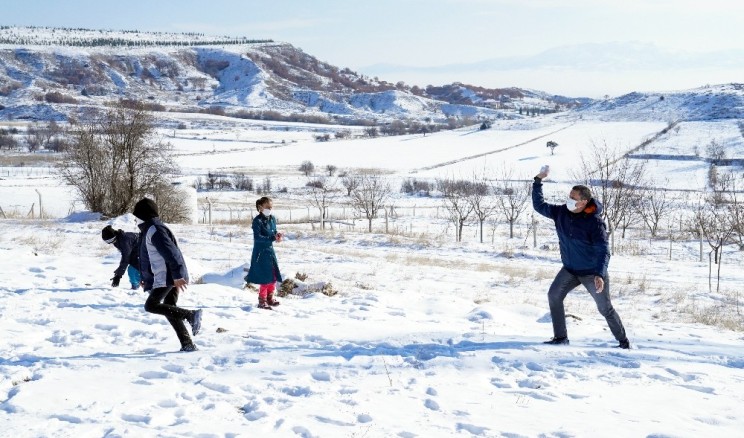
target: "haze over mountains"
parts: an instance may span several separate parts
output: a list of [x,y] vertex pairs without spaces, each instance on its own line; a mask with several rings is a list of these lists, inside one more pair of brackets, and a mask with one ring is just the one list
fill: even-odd
[[[495,81],[511,83],[518,78],[522,84],[540,83],[542,89],[579,90],[581,95],[600,96],[623,88],[628,81],[637,83],[637,88],[629,91],[664,90],[683,88],[692,88],[703,85],[727,82],[744,79],[744,50],[738,49],[719,50],[712,48],[703,52],[682,51],[663,48],[652,43],[630,42],[588,43],[555,47],[536,54],[493,58],[470,63],[436,64],[436,60],[426,67],[418,67],[394,64],[373,64],[362,68],[365,72],[383,77],[397,77],[405,79],[411,76],[430,78],[457,77],[464,81],[475,81],[487,86]],[[694,79],[705,76],[704,80]]]
[[[70,116],[84,117],[87,110],[112,102],[131,100],[149,103],[153,109],[164,111],[208,112],[245,117],[271,117],[276,114],[297,119],[330,123],[386,123],[400,118],[444,124],[450,118],[493,119],[516,118],[556,111],[580,109],[582,117],[641,120],[657,120],[741,118],[744,111],[744,92],[740,85],[705,86],[689,91],[670,93],[634,93],[616,98],[595,101],[587,98],[560,96],[523,88],[489,88],[459,83],[436,85],[394,83],[323,62],[288,43],[232,37],[209,37],[201,34],[16,27],[0,27],[0,119],[66,119]],[[613,65],[625,65],[629,68],[654,68],[661,65],[695,66],[714,56],[732,68],[744,64],[744,56],[734,51],[694,56],[678,56],[644,44],[612,48],[606,45],[566,47],[545,52],[535,57],[505,58],[475,64],[434,67],[428,70],[517,69],[564,68],[581,69],[609,68]],[[394,71],[396,67],[377,66],[377,71]]]

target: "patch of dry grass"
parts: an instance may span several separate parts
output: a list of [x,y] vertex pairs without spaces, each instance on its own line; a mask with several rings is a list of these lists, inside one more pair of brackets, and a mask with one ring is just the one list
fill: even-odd
[[[31,154],[26,153],[20,154],[10,154],[4,153],[0,155],[0,167],[15,167],[20,169],[10,170],[11,175],[15,172],[24,172],[23,167],[51,167],[58,163],[62,158],[62,154],[45,153]],[[53,172],[53,170],[49,168],[49,172]]]
[[12,240],[23,246],[25,246],[32,250],[35,255],[41,254],[56,255],[58,252],[65,242],[65,237],[57,235],[44,238],[33,235],[29,236],[17,237]]

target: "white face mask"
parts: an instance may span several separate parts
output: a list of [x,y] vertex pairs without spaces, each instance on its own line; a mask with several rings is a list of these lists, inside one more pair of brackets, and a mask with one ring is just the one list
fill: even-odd
[[566,206],[568,210],[572,211],[576,209],[577,207],[577,201],[569,197],[566,201]]
[[272,210],[267,208],[266,208],[262,210],[262,213],[267,217],[268,217],[272,214]]

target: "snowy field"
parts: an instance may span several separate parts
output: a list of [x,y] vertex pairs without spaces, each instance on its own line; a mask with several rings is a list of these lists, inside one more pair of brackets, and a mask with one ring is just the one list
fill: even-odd
[[[253,239],[246,225],[173,225],[195,281],[178,301],[186,307],[205,309],[203,330],[195,339],[199,352],[183,353],[165,318],[144,312],[145,293],[109,286],[119,255],[99,239],[104,222],[65,218],[75,197],[48,172],[35,175],[9,169],[0,182],[0,207],[25,214],[41,192],[45,209],[53,220],[0,219],[0,331],[0,437],[117,437],[133,436],[444,437],[448,436],[521,437],[627,436],[660,437],[741,436],[744,395],[744,333],[727,329],[726,318],[738,319],[743,255],[731,245],[725,250],[720,293],[708,293],[708,261],[700,262],[698,241],[676,241],[669,261],[669,241],[648,239],[635,230],[619,241],[610,265],[612,300],[624,323],[634,348],[628,351],[611,348],[616,344],[586,291],[576,289],[567,300],[570,347],[542,345],[553,334],[545,294],[560,264],[556,238],[548,222],[540,220],[536,248],[524,222],[510,240],[504,223],[481,245],[470,226],[461,245],[456,244],[444,219],[423,215],[398,219],[420,233],[386,234],[349,230],[315,231],[306,224],[282,224],[287,209],[306,207],[297,194],[274,194],[279,225],[289,237],[275,247],[284,277],[307,274],[306,285],[330,285],[338,294],[329,297],[319,292],[285,297],[274,311],[257,310],[257,293],[241,286]],[[628,151],[665,127],[665,123],[609,123],[576,121],[517,126],[498,125],[486,132],[462,130],[428,135],[315,143],[309,129],[245,127],[207,131],[192,122],[171,139],[184,172],[253,170],[257,181],[271,175],[275,186],[302,187],[307,180],[295,170],[303,160],[353,169],[378,167],[397,183],[407,177],[470,176],[474,170],[507,168],[530,179],[542,164],[551,164],[557,184],[546,184],[546,196],[562,200],[579,152],[602,140]],[[657,154],[668,154],[673,142],[682,154],[699,142],[683,139],[712,130],[713,136],[731,131],[729,124],[682,125],[675,140],[661,138]],[[441,205],[441,200],[395,196],[396,206]],[[687,162],[665,160],[657,172],[670,180]],[[257,194],[225,193],[222,198],[252,202]],[[134,232],[132,216],[115,219],[114,225]],[[553,157],[544,145],[549,139],[560,143]],[[677,188],[698,189],[693,181]]]

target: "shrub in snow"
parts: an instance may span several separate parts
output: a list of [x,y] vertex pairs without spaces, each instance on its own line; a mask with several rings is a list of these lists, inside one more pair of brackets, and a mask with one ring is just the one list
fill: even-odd
[[335,295],[339,292],[334,289],[332,283],[324,281],[308,282],[297,279],[285,279],[281,284],[277,293],[278,297],[284,297],[291,294],[293,295],[302,296],[318,292],[330,297]]

